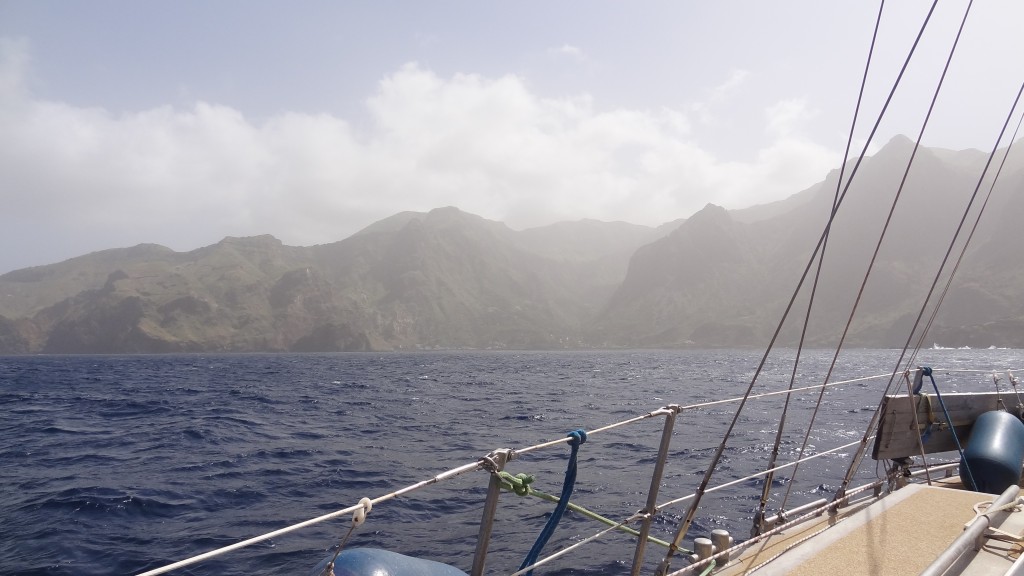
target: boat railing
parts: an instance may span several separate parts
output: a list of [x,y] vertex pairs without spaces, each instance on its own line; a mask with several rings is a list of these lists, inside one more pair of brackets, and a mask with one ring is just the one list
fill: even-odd
[[[477,576],[483,574],[501,487],[500,473],[507,463],[528,454],[570,443],[571,437],[565,437],[522,448],[496,450],[477,460],[442,472],[432,477],[375,498],[363,498],[359,503],[273,531],[144,572],[138,576],[157,576],[317,524],[349,515],[353,515],[353,525],[360,523],[372,507],[430,486],[471,472],[486,471],[490,479],[478,536],[471,574]],[[659,512],[693,499],[695,493],[658,502],[659,491],[668,458],[676,416],[685,411],[692,411],[742,401],[738,397],[684,405],[670,404],[647,413],[586,432],[587,437],[597,435],[654,418],[664,417],[658,453],[651,476],[645,507],[607,528],[536,561],[513,574],[524,574],[628,525],[641,523],[630,574],[640,574],[653,520]],[[715,561],[748,547],[782,530],[856,501],[853,497],[872,491],[865,499],[878,497],[886,480],[880,479],[847,491],[841,498],[832,500],[820,499],[767,518],[762,532],[706,558],[691,557],[695,562],[671,574],[691,574]],[[784,464],[708,488],[705,493],[716,492],[763,476],[767,473],[787,469],[824,456],[841,453],[863,443],[863,439],[811,454]],[[880,374],[827,383],[748,395],[748,401],[782,395],[818,392],[825,388],[890,378],[892,374]],[[914,471],[913,476],[941,470],[944,466],[932,466],[927,469]]]

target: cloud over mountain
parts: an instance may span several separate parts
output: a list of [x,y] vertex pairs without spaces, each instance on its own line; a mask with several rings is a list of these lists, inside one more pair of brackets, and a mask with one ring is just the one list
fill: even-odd
[[775,139],[747,161],[727,161],[703,148],[691,132],[693,109],[605,109],[588,94],[549,97],[535,93],[526,76],[439,75],[421,64],[407,63],[384,77],[365,100],[366,118],[344,118],[324,113],[282,111],[265,118],[252,118],[228,104],[201,101],[120,112],[39,98],[32,92],[31,49],[25,40],[0,42],[0,223],[5,244],[33,245],[33,249],[0,260],[0,271],[62,259],[86,251],[152,240],[181,250],[207,244],[224,235],[273,234],[292,244],[322,243],[348,235],[368,222],[402,210],[425,210],[438,205],[453,205],[522,228],[582,217],[652,225],[691,214],[709,201],[733,208],[778,199],[809,185],[838,160],[834,154],[802,135],[800,125],[807,113],[796,103],[781,103],[764,112],[764,126],[751,129],[773,133]]

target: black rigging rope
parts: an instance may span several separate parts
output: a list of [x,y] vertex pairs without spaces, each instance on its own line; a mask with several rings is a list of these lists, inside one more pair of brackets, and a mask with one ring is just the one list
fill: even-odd
[[[853,116],[842,160],[831,209],[835,211],[840,196],[847,163],[854,135],[873,56],[885,3],[881,0],[863,73]],[[754,520],[754,531],[760,533],[774,478],[774,470],[780,448],[791,398],[787,393],[777,429],[774,443],[767,467],[769,471],[765,476],[759,508]],[[790,377],[788,388],[790,392],[794,387],[808,328],[828,244],[828,229],[826,233],[821,249],[810,294]],[[791,481],[780,506],[780,510],[784,509],[790,493]],[[796,474],[796,468],[791,475],[792,480]]]
[[725,433],[722,441],[716,450],[683,520],[669,549],[658,569],[658,575],[666,575],[672,557],[687,534],[708,484],[730,438],[741,413],[763,368],[799,293],[831,227],[837,212],[843,201],[885,114],[915,52],[937,4],[938,0],[934,0],[922,25],[865,143],[843,191],[831,212],[825,228],[820,237],[790,299],[770,341]]
[[[929,319],[916,344],[913,354],[907,363],[908,367],[915,364],[917,355],[921,349],[927,334],[933,324],[936,317],[957,273],[980,222],[982,216],[986,210],[993,191],[1001,175],[1007,159],[1019,132],[1021,125],[1024,120],[1024,115],[1022,115],[1015,129],[981,207],[978,212],[969,234],[963,245],[956,261]],[[1020,91],[1010,113],[1011,117],[1021,97]],[[1022,90],[1024,90],[1024,84],[1022,84]]]
[[[966,7],[956,36],[951,46],[941,75],[934,91],[925,117],[923,121],[910,156],[871,257],[841,336],[823,382],[815,408],[812,414],[797,458],[798,463],[802,458],[810,439],[810,435],[822,401],[825,389],[824,385],[828,383],[833,373],[843,346],[848,335],[871,274],[874,268],[883,243],[892,221],[895,210],[901,198],[922,139],[932,115],[936,103],[958,45],[973,3],[973,0]],[[791,482],[787,488],[782,504],[783,508],[788,500],[793,483]],[[791,473],[795,476],[799,468],[799,463]]]
[[[933,93],[932,98],[898,187],[859,288],[845,326],[826,374],[823,384],[827,384],[833,373],[842,349],[858,309],[871,274],[877,261],[880,250],[892,221],[895,210],[901,198],[919,148],[950,66],[972,6],[973,0],[965,10],[956,36],[951,46],[939,80]],[[798,460],[803,457],[824,392],[824,385],[819,394],[818,402],[811,416],[803,442],[798,454]],[[792,482],[786,492],[782,506],[787,501],[792,487]],[[792,473],[796,474],[797,468]]]
[[[1021,87],[1008,114],[997,139],[983,169],[969,201],[929,289],[890,377],[886,391],[887,395],[898,374],[902,372],[900,368],[915,334],[919,327],[951,254],[959,238],[971,209],[976,199],[996,153],[1024,90],[1024,82]],[[865,432],[861,445],[852,460],[842,484],[836,494],[836,499],[842,497],[863,457],[869,437],[877,424],[879,413],[877,409]],[[918,341],[917,346],[911,357],[911,361],[915,358],[926,335],[927,328],[931,325],[931,319]],[[966,250],[970,238],[967,239],[961,252],[961,259]],[[983,205],[975,222],[975,229],[984,209]],[[937,312],[941,300],[935,307],[932,319]],[[947,286],[952,280],[955,269],[951,274]],[[989,192],[989,197],[995,184],[994,180]],[[904,371],[910,367],[909,360]],[[970,235],[973,236],[973,227]],[[988,196],[984,202],[987,204]]]

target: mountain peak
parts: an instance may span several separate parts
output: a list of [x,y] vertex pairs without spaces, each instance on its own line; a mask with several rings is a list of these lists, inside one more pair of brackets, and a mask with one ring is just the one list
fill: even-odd
[[899,134],[890,139],[879,151],[875,156],[880,156],[894,154],[908,154],[914,146],[915,142],[905,135]]
[[426,213],[425,218],[425,222],[435,224],[448,225],[457,222],[465,221],[468,219],[480,218],[463,211],[456,207],[452,206],[447,206],[433,209]]
[[265,234],[256,236],[242,237],[227,236],[217,243],[222,246],[232,245],[253,246],[283,246],[282,242],[274,236],[269,234]]
[[732,222],[732,218],[727,210],[723,207],[708,202],[701,210],[697,212],[687,220],[684,226],[702,226],[708,224],[726,225]]
[[723,207],[709,202],[696,214],[707,213],[711,214],[715,213],[722,214],[726,214],[727,210]]

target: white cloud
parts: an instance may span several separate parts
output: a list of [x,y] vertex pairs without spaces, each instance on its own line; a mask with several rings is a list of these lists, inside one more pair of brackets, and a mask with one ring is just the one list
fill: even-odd
[[766,111],[766,128],[769,133],[776,136],[785,137],[801,131],[818,113],[808,109],[806,101],[802,99],[788,99],[777,103],[769,107]]
[[749,71],[741,69],[736,69],[731,71],[730,76],[721,84],[712,89],[712,100],[718,100],[738,90],[745,82],[749,75]]
[[231,107],[202,102],[121,114],[34,99],[24,88],[26,49],[5,43],[0,68],[0,239],[7,245],[38,246],[40,251],[0,259],[0,271],[67,257],[103,248],[154,242],[189,250],[228,235],[272,234],[293,245],[339,240],[376,220],[403,210],[426,210],[447,204],[522,228],[566,219],[591,218],[656,224],[690,215],[709,201],[733,207],[778,199],[818,181],[836,162],[835,155],[801,137],[793,127],[808,116],[802,102],[783,103],[769,110],[765,129],[778,137],[749,163],[726,162],[701,148],[690,132],[691,117],[678,110],[601,110],[588,95],[550,100],[531,93],[523,79],[512,75],[494,78],[463,73],[445,79],[415,64],[406,65],[384,78],[366,104],[372,122],[358,134],[344,118],[292,112],[255,122]]
[[560,46],[552,48],[547,51],[551,54],[558,55],[567,57],[584,62],[587,58],[582,49],[576,46],[565,43]]

